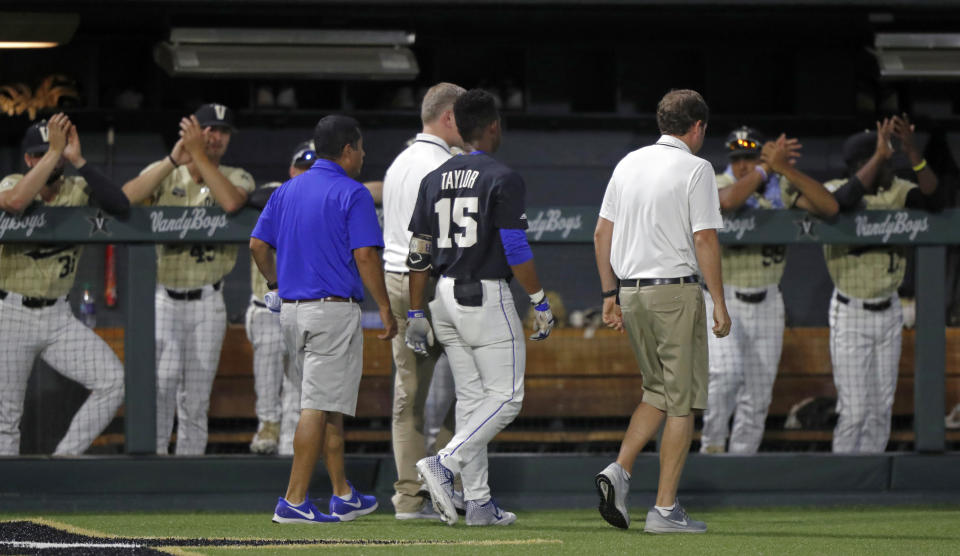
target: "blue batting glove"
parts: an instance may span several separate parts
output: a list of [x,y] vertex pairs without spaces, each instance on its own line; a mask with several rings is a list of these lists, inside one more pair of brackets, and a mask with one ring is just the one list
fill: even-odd
[[280,313],[281,309],[282,301],[277,291],[269,291],[263,296],[264,303],[268,309],[272,312],[276,313]]
[[529,336],[529,340],[538,341],[545,339],[549,336],[552,329],[556,323],[556,320],[552,313],[549,303],[544,295],[541,301],[534,305],[535,314],[534,323],[534,334]]
[[434,346],[434,335],[429,322],[423,310],[410,310],[407,314],[408,317],[405,335],[405,345],[419,355],[427,355],[427,346]]

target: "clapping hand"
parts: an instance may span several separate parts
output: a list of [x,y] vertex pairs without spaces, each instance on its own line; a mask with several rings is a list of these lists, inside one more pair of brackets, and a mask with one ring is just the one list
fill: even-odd
[[[875,156],[879,156],[883,160],[887,160],[892,157],[894,150],[891,142],[891,138],[894,133],[896,117],[892,118],[887,118],[877,123],[877,143],[875,152]],[[911,139],[912,141],[912,132]]]
[[763,147],[761,153],[761,163],[767,164],[773,171],[781,174],[789,170],[801,156],[802,145],[797,138],[788,138],[785,134],[781,134],[775,141],[768,141]]
[[916,152],[916,148],[914,140],[915,125],[910,122],[908,115],[905,113],[900,116],[895,116],[891,119],[892,125],[892,136],[898,138],[904,151],[908,154]]
[[69,124],[66,135],[66,145],[63,152],[63,156],[76,168],[82,167],[86,162],[82,155],[80,142],[76,126],[68,122]]
[[180,123],[180,134],[182,145],[189,155],[194,158],[204,153],[206,146],[206,138],[204,130],[200,125],[196,117],[192,115],[182,119]]
[[56,153],[63,153],[67,143],[67,135],[71,125],[69,120],[64,113],[58,113],[51,117],[46,124],[48,133],[48,149]]

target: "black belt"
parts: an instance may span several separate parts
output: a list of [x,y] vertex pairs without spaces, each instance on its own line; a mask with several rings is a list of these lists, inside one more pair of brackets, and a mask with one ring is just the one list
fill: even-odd
[[[203,292],[203,288],[198,289],[183,291],[182,292],[169,289],[166,289],[167,294],[173,299],[178,300],[197,300],[201,299]],[[213,288],[215,291],[219,291],[223,281],[219,281],[213,284]]]
[[762,291],[754,293],[747,293],[735,291],[735,296],[737,299],[746,303],[761,303],[766,299],[767,295],[767,291]]
[[385,273],[390,274],[394,274],[404,276],[408,274],[408,272],[404,272],[396,271],[385,270]]
[[253,300],[253,304],[256,306],[263,308],[266,308],[266,304],[262,302],[255,300]]
[[312,302],[339,302],[360,303],[360,300],[351,297],[329,296],[324,298],[304,299],[297,300],[289,299],[282,299],[283,303]]
[[[58,301],[58,298],[51,298],[53,299],[46,298],[30,297],[22,296],[22,305],[29,308],[40,308],[52,306]],[[4,290],[0,290],[0,300],[6,299],[10,293]]]
[[640,287],[658,285],[680,284],[695,283],[699,282],[699,277],[695,275],[675,278],[658,278],[636,279],[630,279],[620,280],[620,287]]
[[[861,305],[863,309],[876,312],[884,311],[890,308],[892,304],[892,297],[885,300],[877,302],[862,302]],[[850,298],[847,297],[837,292],[836,299],[844,304],[850,304]]]

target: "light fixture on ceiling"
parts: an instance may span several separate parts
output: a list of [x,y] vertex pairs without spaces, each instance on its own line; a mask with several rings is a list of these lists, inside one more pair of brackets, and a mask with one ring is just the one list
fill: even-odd
[[358,79],[411,80],[420,72],[415,56],[408,46],[414,43],[415,35],[401,31],[351,30],[173,28],[168,41],[157,44],[154,50],[154,59],[170,76],[275,77],[287,77],[309,79]]
[[72,38],[79,23],[79,18],[78,14],[52,13],[0,12],[0,49],[11,49],[52,48],[69,42]]
[[877,60],[882,79],[932,78],[955,79],[960,77],[960,34],[944,33],[878,33],[875,37],[873,53]]

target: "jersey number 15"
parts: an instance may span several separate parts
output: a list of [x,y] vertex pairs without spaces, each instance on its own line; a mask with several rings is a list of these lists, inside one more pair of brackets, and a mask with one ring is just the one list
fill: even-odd
[[[437,239],[437,248],[452,248],[455,243],[457,247],[465,248],[473,246],[477,241],[477,222],[474,216],[478,215],[479,201],[477,197],[458,197],[453,199],[447,198],[441,199],[435,203],[435,211],[438,217],[439,225],[439,233]],[[450,235],[451,219],[462,231],[454,233],[452,239]]]

